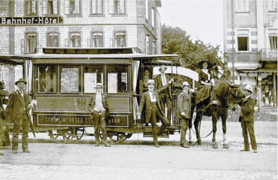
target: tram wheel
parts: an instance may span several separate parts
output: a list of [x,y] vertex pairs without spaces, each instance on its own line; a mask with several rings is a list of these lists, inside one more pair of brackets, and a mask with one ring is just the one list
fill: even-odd
[[50,139],[52,139],[56,140],[59,136],[60,135],[58,131],[56,130],[50,130],[48,131],[49,133]]
[[109,136],[109,137],[113,142],[118,143],[122,142],[131,137],[132,135],[133,134],[118,132],[112,132]]
[[75,135],[77,140],[79,140],[83,137],[85,129],[84,127],[79,127],[81,128],[75,128]]
[[63,139],[66,140],[72,140],[74,136],[74,129],[67,129],[69,130],[65,130],[63,135]]

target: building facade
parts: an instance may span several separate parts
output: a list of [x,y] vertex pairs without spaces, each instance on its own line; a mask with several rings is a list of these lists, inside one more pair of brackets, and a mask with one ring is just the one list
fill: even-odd
[[[161,0],[15,0],[0,0],[0,54],[15,54],[17,55],[38,53],[39,47],[138,47],[143,53],[150,54],[156,54],[161,53],[161,24],[158,9],[161,5]],[[14,90],[14,83],[17,78],[23,75],[22,67],[6,66],[0,66],[0,80],[4,80],[6,84],[6,89],[10,92]]]
[[245,84],[250,84],[254,87],[254,92],[257,97],[259,109],[266,106],[277,107],[277,29],[277,11],[278,7],[277,0],[223,0],[224,14],[224,51],[227,56],[228,68],[232,73],[232,79],[236,81],[241,81]]

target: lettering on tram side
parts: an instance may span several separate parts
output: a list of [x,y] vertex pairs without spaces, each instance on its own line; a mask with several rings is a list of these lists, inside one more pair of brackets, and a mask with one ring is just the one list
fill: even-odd
[[48,114],[38,114],[38,124],[41,125],[60,125],[58,126],[65,125],[93,125],[93,120],[89,118],[91,117],[88,115],[89,116],[83,115],[79,116],[73,115],[66,115]]

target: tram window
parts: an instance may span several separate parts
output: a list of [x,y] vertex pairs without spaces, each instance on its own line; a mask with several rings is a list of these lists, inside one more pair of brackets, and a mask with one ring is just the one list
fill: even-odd
[[107,82],[108,88],[107,92],[110,93],[126,93],[128,90],[127,78],[128,76],[128,67],[127,65],[109,66],[111,65],[107,66]]
[[104,66],[94,66],[92,67],[84,67],[84,93],[96,93],[96,88],[95,90],[96,83],[102,83],[103,85],[103,78]]
[[38,76],[39,74],[38,83],[38,92],[43,93],[56,93],[57,91],[57,67],[55,66],[42,66],[38,68]]
[[61,70],[61,93],[78,93],[79,91],[79,68],[75,67],[62,67]]

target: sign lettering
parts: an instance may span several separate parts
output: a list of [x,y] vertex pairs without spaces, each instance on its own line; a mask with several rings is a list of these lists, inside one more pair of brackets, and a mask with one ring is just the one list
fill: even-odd
[[62,18],[60,17],[1,17],[0,20],[0,24],[11,25],[16,24],[14,25],[25,24],[58,24],[62,23]]

